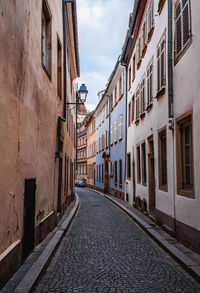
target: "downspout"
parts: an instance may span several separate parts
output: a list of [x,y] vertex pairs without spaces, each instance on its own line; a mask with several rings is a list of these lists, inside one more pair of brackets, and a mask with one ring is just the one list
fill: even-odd
[[172,132],[172,140],[173,156],[172,165],[173,163],[172,169],[173,167],[173,200],[174,220],[174,236],[176,237],[177,232],[176,227],[176,200],[175,175],[175,164],[174,166],[175,158],[175,152],[174,131],[174,105],[173,100],[174,100],[173,79],[173,1],[169,0],[168,1],[168,102],[169,128]]
[[65,0],[63,0],[63,92],[64,98],[63,113],[63,117],[66,121],[66,82],[67,78],[66,61],[66,15]]
[[125,197],[126,195],[126,178],[127,162],[127,100],[128,92],[127,90],[128,86],[127,84],[128,80],[127,82],[128,67],[126,63],[121,61],[121,65],[125,67],[126,68],[125,85],[125,90],[124,88],[125,96],[125,106],[126,104],[125,109],[125,162],[124,167],[125,165],[124,172],[125,189]]
[[57,128],[57,146],[55,156],[57,158],[59,158],[60,147],[61,143],[60,139],[61,133],[61,126],[62,122],[66,122],[66,79],[67,81],[66,73],[67,75],[66,66],[66,15],[65,4],[65,0],[63,0],[63,39],[63,117],[61,116],[58,117]]

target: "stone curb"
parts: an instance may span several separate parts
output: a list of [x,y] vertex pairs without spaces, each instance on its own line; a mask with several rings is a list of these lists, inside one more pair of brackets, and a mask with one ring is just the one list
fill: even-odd
[[103,196],[114,203],[116,205],[132,218],[147,234],[169,254],[187,271],[194,277],[199,281],[200,281],[200,266],[191,259],[172,244],[171,244],[162,236],[150,225],[144,221],[133,212],[108,195],[104,194],[101,192],[91,189],[87,188],[87,189],[95,192]]
[[44,270],[47,266],[51,259],[56,249],[61,241],[64,234],[68,228],[74,217],[78,209],[80,203],[79,198],[79,197],[76,192],[75,195],[75,204],[70,213],[66,218],[60,227],[59,227],[54,235],[44,250],[33,265],[31,267],[22,280],[18,285],[15,290],[14,293],[27,293],[31,292],[31,291],[41,275]]

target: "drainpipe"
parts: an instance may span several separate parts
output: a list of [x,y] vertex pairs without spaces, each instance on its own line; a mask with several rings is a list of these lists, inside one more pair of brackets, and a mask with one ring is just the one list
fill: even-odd
[[63,113],[63,117],[66,121],[66,82],[67,78],[66,61],[66,10],[65,5],[66,1],[64,0],[63,1],[63,86],[64,98]]
[[169,128],[172,132],[172,138],[173,158],[173,167],[172,165],[173,171],[173,199],[174,219],[174,234],[175,238],[177,233],[176,228],[176,199],[175,174],[175,164],[174,166],[175,158],[175,153],[174,132],[174,106],[173,101],[174,97],[173,82],[173,1],[169,0],[168,1],[168,102]]

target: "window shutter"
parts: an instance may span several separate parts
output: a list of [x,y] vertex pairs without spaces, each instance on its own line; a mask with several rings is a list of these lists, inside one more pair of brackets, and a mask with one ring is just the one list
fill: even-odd
[[182,33],[181,16],[181,12],[180,1],[176,8],[176,53],[177,55],[181,52],[182,48]]
[[[189,2],[188,0],[184,8],[183,9],[183,46],[185,46],[190,38],[190,21]],[[184,6],[184,3],[183,4]]]

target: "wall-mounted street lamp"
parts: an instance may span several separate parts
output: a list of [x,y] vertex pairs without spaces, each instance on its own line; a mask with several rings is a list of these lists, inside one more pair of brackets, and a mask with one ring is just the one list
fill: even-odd
[[79,90],[77,90],[76,95],[76,102],[69,102],[65,103],[68,105],[72,104],[70,105],[77,105],[84,104],[86,101],[87,96],[88,92],[87,88],[85,84],[83,84],[81,85]]

